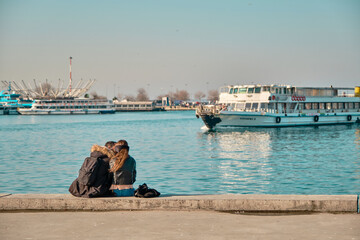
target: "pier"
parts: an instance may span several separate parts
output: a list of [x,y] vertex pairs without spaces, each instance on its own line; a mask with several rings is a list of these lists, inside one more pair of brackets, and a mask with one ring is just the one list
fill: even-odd
[[69,194],[0,194],[0,233],[3,239],[49,239],[53,238],[74,239],[98,239],[102,238],[111,239],[143,239],[300,239],[359,239],[360,233],[360,214],[358,214],[358,195],[242,195],[236,194],[216,195],[166,196],[150,199],[141,199],[133,197],[119,198],[76,198]]
[[234,194],[216,195],[194,195],[164,196],[157,198],[138,198],[134,197],[116,198],[78,198],[68,194],[2,194],[0,197],[0,211],[26,211],[30,210],[43,211],[93,211],[140,210],[166,210],[177,211],[181,210],[188,211],[200,210],[213,211],[240,212],[259,212],[294,213],[305,212],[312,213],[316,212],[339,213],[357,213],[359,208],[358,195],[249,195]]

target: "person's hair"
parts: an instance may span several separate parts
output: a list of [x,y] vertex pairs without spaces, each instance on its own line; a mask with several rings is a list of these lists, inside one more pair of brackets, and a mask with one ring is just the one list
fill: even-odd
[[110,149],[114,146],[116,142],[113,141],[109,141],[105,143],[105,147],[109,148]]
[[114,152],[117,154],[112,158],[115,162],[115,163],[111,169],[108,171],[112,172],[115,172],[119,170],[124,164],[129,155],[128,156],[129,148],[128,143],[124,140],[119,140],[115,145]]

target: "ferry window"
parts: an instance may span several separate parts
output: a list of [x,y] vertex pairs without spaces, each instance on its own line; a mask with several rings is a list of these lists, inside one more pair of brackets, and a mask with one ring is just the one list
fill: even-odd
[[338,107],[338,103],[332,103],[332,109],[337,109]]
[[288,89],[284,88],[284,94],[287,94],[287,90]]
[[357,109],[359,108],[359,103],[357,102],[355,103],[354,104],[354,108]]
[[236,108],[240,110],[246,109],[245,108],[245,103],[238,103],[237,105],[236,103]]
[[344,109],[348,109],[348,103],[343,103],[343,107]]
[[245,94],[247,90],[246,88],[239,88],[239,93],[241,94]]
[[251,103],[246,103],[245,108],[246,109],[250,109],[251,105]]
[[254,88],[248,88],[248,93],[253,93],[254,92]]
[[135,107],[139,107],[139,105],[134,105]]
[[304,103],[299,103],[299,110],[303,110],[304,108]]
[[331,109],[331,103],[326,103],[326,109],[329,110]]
[[270,87],[263,87],[262,91],[266,92],[265,91],[267,92],[270,91]]
[[305,109],[310,110],[311,108],[311,103],[305,103]]
[[145,105],[140,105],[140,107],[145,107]]
[[237,94],[238,90],[238,88],[234,88],[234,92],[232,93]]
[[319,103],[319,109],[325,109],[325,103]]
[[260,109],[265,109],[266,107],[266,103],[261,103],[260,105]]
[[354,108],[354,104],[352,103],[348,103],[348,107],[349,109],[353,109]]
[[291,103],[290,105],[290,109],[293,110],[294,110],[297,104],[298,103]]
[[220,92],[223,93],[228,93],[229,92],[229,88],[228,87],[224,87],[220,89]]
[[253,103],[252,105],[252,109],[256,109],[254,110],[258,109],[258,103]]
[[147,107],[151,107],[151,105],[149,104],[147,105],[145,106]]
[[232,94],[234,89],[232,88],[231,88],[229,93]]
[[268,109],[274,109],[274,103],[269,103],[268,105]]
[[276,88],[276,94],[280,93],[279,92],[278,88]]
[[261,91],[261,87],[256,87],[255,89],[255,93],[260,93]]
[[312,109],[316,109],[315,110],[319,109],[319,103],[312,103]]

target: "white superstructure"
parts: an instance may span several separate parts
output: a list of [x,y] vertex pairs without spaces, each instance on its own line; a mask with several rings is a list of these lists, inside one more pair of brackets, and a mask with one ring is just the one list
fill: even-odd
[[275,127],[330,124],[346,124],[360,122],[360,87],[352,88],[318,88],[296,87],[288,85],[239,85],[235,86],[228,86],[221,88],[218,104],[214,105],[201,106],[197,109],[196,115],[202,118],[208,128],[221,127]]
[[19,108],[18,112],[23,115],[47,115],[51,114],[53,115],[76,114],[100,114],[115,113],[114,105],[106,99],[95,99],[79,98],[74,99],[70,99],[38,100],[34,100],[31,108]]

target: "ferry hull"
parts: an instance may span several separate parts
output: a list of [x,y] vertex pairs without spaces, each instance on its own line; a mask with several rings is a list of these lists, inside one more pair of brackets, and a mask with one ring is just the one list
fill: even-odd
[[0,114],[5,115],[17,115],[20,113],[15,109],[4,109],[1,114],[1,110],[0,113]]
[[232,112],[223,112],[219,114],[202,114],[200,115],[206,126],[211,129],[221,127],[281,127],[304,126],[322,125],[341,124],[349,124],[360,123],[360,112],[355,113],[331,114],[306,115],[296,114],[266,114],[256,113],[252,114],[239,112],[240,113]]
[[114,114],[115,112],[115,110],[96,110],[90,111],[92,110],[87,111],[83,110],[79,111],[53,111],[39,110],[21,109],[20,108],[19,113],[22,115],[75,115],[94,114]]

